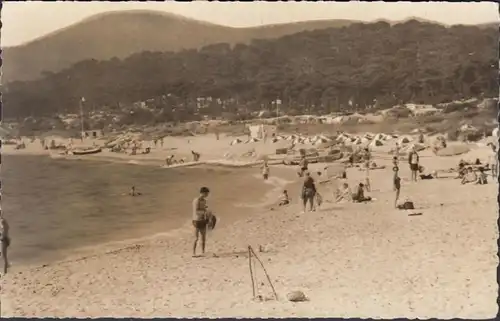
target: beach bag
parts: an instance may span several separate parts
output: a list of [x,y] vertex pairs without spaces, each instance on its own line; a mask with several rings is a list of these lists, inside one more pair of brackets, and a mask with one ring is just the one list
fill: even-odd
[[210,214],[207,220],[207,227],[209,230],[213,230],[215,228],[217,221],[216,215]]

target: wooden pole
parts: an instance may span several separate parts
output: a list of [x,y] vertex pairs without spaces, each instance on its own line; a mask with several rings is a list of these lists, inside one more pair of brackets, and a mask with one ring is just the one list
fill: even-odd
[[251,246],[249,246],[249,249],[251,252],[255,257],[258,261],[263,269],[266,276],[274,294],[276,300],[278,300],[278,297],[274,287],[268,274],[267,271],[264,266],[262,262],[258,257]]
[[253,298],[255,298],[255,286],[253,274],[252,263],[252,251],[250,246],[248,246],[249,265],[250,277],[251,275],[252,288]]

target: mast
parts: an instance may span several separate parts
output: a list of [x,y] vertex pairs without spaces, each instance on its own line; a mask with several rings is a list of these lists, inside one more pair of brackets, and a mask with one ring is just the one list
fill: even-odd
[[85,136],[84,131],[84,122],[83,105],[84,101],[85,103],[85,99],[83,96],[80,100],[80,108],[81,132],[81,139],[83,143],[83,141]]

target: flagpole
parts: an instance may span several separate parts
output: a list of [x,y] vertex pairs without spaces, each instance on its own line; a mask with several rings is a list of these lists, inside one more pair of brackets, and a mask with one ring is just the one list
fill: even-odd
[[84,98],[82,97],[79,102],[80,102],[80,109],[81,127],[81,139],[83,143],[84,137],[84,127],[83,110],[83,106]]

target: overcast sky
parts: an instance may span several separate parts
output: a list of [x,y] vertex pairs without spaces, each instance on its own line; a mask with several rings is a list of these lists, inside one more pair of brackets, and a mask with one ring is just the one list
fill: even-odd
[[300,2],[276,3],[264,2],[242,3],[223,3],[198,1],[194,3],[166,2],[147,2],[143,3],[135,2],[60,2],[4,2],[1,15],[3,26],[1,32],[1,41],[3,46],[10,46],[20,44],[34,39],[56,30],[78,22],[87,17],[104,12],[122,10],[155,10],[173,13],[196,19],[233,27],[242,27],[310,20],[329,19],[347,19],[369,21],[380,19],[397,20],[403,20],[409,17],[417,17],[447,24],[474,24],[499,21],[498,7],[494,2],[465,3],[428,2],[416,3],[403,2],[395,3],[374,2],[368,3],[357,2],[345,3],[326,2],[310,3]]

